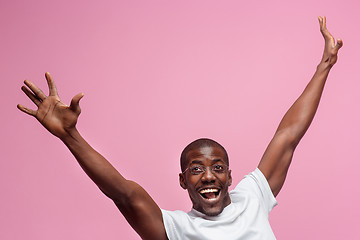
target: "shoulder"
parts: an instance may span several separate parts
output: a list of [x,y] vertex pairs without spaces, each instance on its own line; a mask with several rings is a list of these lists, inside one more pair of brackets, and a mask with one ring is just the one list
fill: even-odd
[[260,169],[256,168],[255,170],[244,177],[235,188],[234,190],[230,192],[230,195],[232,202],[237,202],[242,201],[246,198],[257,198],[269,213],[277,204],[277,202],[265,177]]
[[161,210],[163,218],[164,228],[165,226],[166,233],[169,239],[182,239],[183,231],[185,226],[189,225],[189,215],[183,211],[178,210],[174,211],[170,211],[162,209]]
[[185,218],[189,215],[185,212],[180,210],[172,211],[161,209],[161,211],[164,219],[165,218],[171,218],[178,219]]

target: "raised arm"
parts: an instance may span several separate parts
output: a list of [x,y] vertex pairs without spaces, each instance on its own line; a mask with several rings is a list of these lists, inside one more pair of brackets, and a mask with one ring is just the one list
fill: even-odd
[[258,166],[267,179],[275,197],[279,193],[284,183],[286,176],[295,148],[309,127],[315,115],[324,87],[328,75],[333,65],[336,63],[338,50],[343,46],[342,39],[338,39],[336,45],[333,37],[326,28],[326,17],[318,17],[321,32],[325,41],[325,46],[321,62],[320,62],[314,75],[303,92],[286,113],[279,125]]
[[76,128],[78,117],[81,112],[79,102],[83,96],[82,92],[73,97],[69,107],[60,101],[54,82],[49,73],[45,74],[49,88],[49,96],[47,96],[35,85],[31,82],[27,80],[22,88],[24,92],[35,104],[39,108],[35,111],[18,104],[18,108],[22,111],[34,117],[51,133],[63,141],[75,157],[82,168],[98,187],[110,198],[111,198],[127,220],[143,239],[167,239],[162,219],[162,213],[158,206],[143,188],[134,182],[127,180],[101,155],[90,146],[81,136]]

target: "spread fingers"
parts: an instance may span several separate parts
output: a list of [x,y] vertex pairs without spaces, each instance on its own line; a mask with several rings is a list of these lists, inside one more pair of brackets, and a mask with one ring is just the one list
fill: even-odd
[[17,107],[18,109],[27,114],[35,117],[37,113],[37,111],[30,109],[20,104],[18,104]]
[[57,90],[54,82],[49,72],[46,72],[45,75],[48,85],[49,89],[49,95],[53,96],[57,96]]
[[34,93],[35,97],[39,99],[41,101],[43,101],[46,97],[46,95],[34,84],[30,81],[29,80],[25,80],[24,82],[26,86],[28,86],[29,89]]
[[34,95],[26,86],[22,86],[21,89],[34,103],[37,106],[39,106],[41,102],[41,100]]

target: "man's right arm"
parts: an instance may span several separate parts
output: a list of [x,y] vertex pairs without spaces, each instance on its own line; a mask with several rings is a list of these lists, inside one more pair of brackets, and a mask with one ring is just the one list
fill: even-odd
[[77,94],[72,100],[70,106],[63,104],[58,95],[54,82],[49,73],[45,74],[49,87],[49,96],[46,96],[39,88],[29,81],[24,81],[27,87],[23,86],[22,89],[27,96],[37,105],[38,110],[32,110],[20,105],[17,107],[22,111],[34,117],[51,133],[61,139],[75,157],[82,168],[85,172],[92,180],[108,197],[112,199],[129,223],[140,236],[144,239],[167,239],[160,209],[150,196],[141,186],[134,182],[126,179],[100,154],[91,147],[82,137],[76,128],[77,119],[81,111],[78,103],[84,94]]

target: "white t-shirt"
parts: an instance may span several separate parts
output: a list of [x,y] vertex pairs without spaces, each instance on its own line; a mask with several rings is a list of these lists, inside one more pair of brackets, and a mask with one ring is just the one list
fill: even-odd
[[278,204],[274,197],[266,179],[260,170],[258,169],[248,175],[230,192],[231,204],[224,208],[223,212],[216,216],[208,216],[193,209],[187,213],[180,211],[170,211],[162,210],[163,219],[167,235],[170,240],[187,240],[223,240],[271,240],[276,239],[271,229],[268,216],[273,207]]

